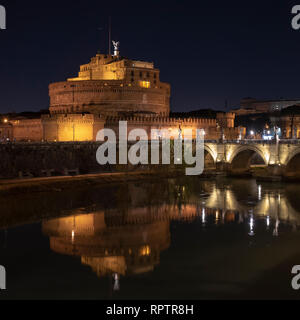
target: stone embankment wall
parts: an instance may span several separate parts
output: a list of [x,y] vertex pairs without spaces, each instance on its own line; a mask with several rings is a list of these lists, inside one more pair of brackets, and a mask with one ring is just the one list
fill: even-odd
[[71,174],[101,172],[108,171],[109,168],[99,165],[96,160],[96,153],[99,143],[85,143],[16,143],[0,144],[1,159],[0,166],[0,178],[12,178],[22,176],[43,176]]
[[[141,170],[152,170],[159,171],[173,170],[175,165],[150,165],[123,165],[98,165],[96,158],[96,154],[99,147],[103,142],[65,142],[39,143],[34,142],[30,143],[4,143],[0,144],[1,159],[0,166],[0,178],[35,177],[70,175],[110,172],[121,172]],[[128,150],[135,142],[128,142]],[[117,160],[119,156],[117,147]],[[149,151],[149,164],[150,162],[150,149]],[[172,158],[172,148],[171,146],[171,160]],[[175,167],[179,170],[180,165]]]

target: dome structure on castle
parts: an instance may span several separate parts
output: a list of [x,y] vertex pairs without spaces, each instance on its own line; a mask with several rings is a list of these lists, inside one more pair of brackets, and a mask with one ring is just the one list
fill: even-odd
[[77,77],[67,79],[67,81],[53,83],[49,85],[50,107],[51,114],[64,113],[78,113],[87,112],[106,115],[118,115],[121,113],[131,113],[142,112],[162,116],[168,116],[170,112],[170,85],[160,81],[160,73],[159,69],[155,68],[153,63],[149,62],[133,60],[120,56],[118,49],[113,55],[97,53],[89,63],[80,66],[80,70]]

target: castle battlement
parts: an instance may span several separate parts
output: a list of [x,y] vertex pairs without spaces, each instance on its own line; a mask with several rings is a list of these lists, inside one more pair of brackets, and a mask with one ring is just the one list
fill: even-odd
[[94,121],[95,117],[93,114],[54,114],[50,115],[43,115],[42,118],[43,121],[84,121]]
[[123,117],[109,116],[107,117],[106,118],[106,123],[117,123],[120,121],[126,121],[129,123],[153,124],[163,124],[176,125],[180,124],[185,125],[195,125],[216,126],[217,119],[201,118],[186,118],[182,119],[180,118],[158,117]]

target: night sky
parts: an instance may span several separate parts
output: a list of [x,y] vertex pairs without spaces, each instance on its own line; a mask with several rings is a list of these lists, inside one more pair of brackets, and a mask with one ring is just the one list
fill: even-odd
[[[0,30],[0,112],[21,111],[36,111],[49,108],[48,87],[49,82],[63,81],[68,77],[75,77],[81,64],[88,63],[98,50],[107,52],[108,43],[107,36],[108,15],[112,15],[112,38],[121,42],[121,55],[134,59],[153,61],[161,71],[161,80],[171,83],[172,88],[171,111],[189,111],[194,109],[207,108],[224,109],[226,99],[229,107],[238,106],[241,98],[250,96],[263,99],[292,98],[300,98],[300,31],[293,30],[291,26],[291,8],[300,2],[283,0],[279,1],[200,1],[195,2],[181,1],[107,1],[62,1],[4,1],[0,0],[0,4],[5,6],[7,11],[7,30]],[[104,32],[97,29],[104,28]]]

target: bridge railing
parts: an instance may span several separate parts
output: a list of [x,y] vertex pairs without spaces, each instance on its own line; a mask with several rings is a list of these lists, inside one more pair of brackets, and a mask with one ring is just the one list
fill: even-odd
[[[214,140],[205,140],[206,143],[214,143],[233,144],[238,144],[242,145],[253,144],[275,144],[276,142],[276,140],[275,139],[271,140],[257,139],[243,139],[241,140],[222,140],[224,141],[218,140],[220,141]],[[281,144],[300,144],[300,139],[280,139],[279,142]]]

